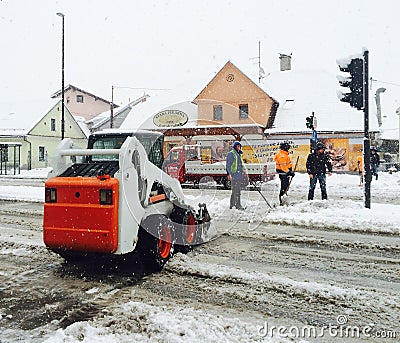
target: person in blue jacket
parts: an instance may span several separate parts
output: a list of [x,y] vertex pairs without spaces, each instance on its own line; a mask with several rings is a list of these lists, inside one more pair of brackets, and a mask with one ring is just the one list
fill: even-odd
[[230,199],[230,209],[235,208],[239,210],[244,210],[241,204],[241,191],[243,182],[243,178],[244,170],[242,156],[241,143],[236,140],[233,144],[233,149],[227,154],[226,161],[226,169],[228,174],[228,178],[231,182],[231,187],[232,191]]

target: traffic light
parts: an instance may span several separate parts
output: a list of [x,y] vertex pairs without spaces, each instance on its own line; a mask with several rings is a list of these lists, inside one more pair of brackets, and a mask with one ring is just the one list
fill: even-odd
[[306,127],[313,130],[314,128],[314,115],[313,115],[306,117]]
[[356,108],[360,111],[364,106],[364,63],[363,58],[358,58],[345,59],[337,61],[340,71],[349,73],[351,75],[346,77],[342,76],[337,76],[339,83],[342,87],[348,87],[350,90],[350,92],[346,93],[338,91],[338,96],[341,101],[350,103],[351,106]]

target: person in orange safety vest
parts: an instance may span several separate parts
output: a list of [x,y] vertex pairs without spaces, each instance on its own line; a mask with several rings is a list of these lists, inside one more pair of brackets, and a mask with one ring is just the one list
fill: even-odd
[[274,159],[276,163],[276,171],[279,176],[281,184],[279,195],[279,199],[280,205],[283,205],[282,196],[285,194],[290,182],[290,177],[292,177],[296,174],[292,170],[292,163],[289,155],[290,143],[285,142],[280,145],[280,151],[275,154]]

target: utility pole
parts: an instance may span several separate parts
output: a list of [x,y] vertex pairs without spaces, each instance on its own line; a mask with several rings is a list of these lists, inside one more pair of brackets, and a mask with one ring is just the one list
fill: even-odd
[[113,128],[113,113],[114,103],[113,99],[114,95],[114,86],[112,86],[111,98],[110,109],[110,128]]
[[368,72],[369,54],[368,50],[365,50],[363,56],[364,54],[364,169],[365,173],[364,194],[365,208],[371,208],[371,182],[372,178],[370,164],[370,152],[369,129],[369,99],[368,76]]
[[65,103],[64,97],[65,99],[64,88],[64,58],[65,60],[64,53],[64,19],[65,15],[63,13],[59,12],[55,14],[62,18],[62,78],[61,76],[62,80],[61,93],[62,99],[61,120],[61,138],[63,141],[65,134],[65,118],[64,111]]
[[399,132],[398,147],[398,161],[400,164],[400,106],[398,109],[397,107],[396,113],[399,117]]

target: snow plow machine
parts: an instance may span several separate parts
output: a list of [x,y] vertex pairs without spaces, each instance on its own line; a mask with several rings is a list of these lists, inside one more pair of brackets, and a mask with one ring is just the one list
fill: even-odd
[[144,266],[159,271],[175,251],[187,252],[195,245],[203,243],[210,232],[211,220],[205,204],[192,205],[184,195],[179,182],[162,171],[163,155],[163,134],[147,131],[124,132],[111,130],[95,133],[89,137],[87,150],[76,147],[71,139],[65,139],[58,145],[51,163],[52,170],[45,184],[45,195],[43,229],[43,236],[46,247],[68,260],[77,259],[84,260],[87,255],[107,254],[122,255],[138,252]]

